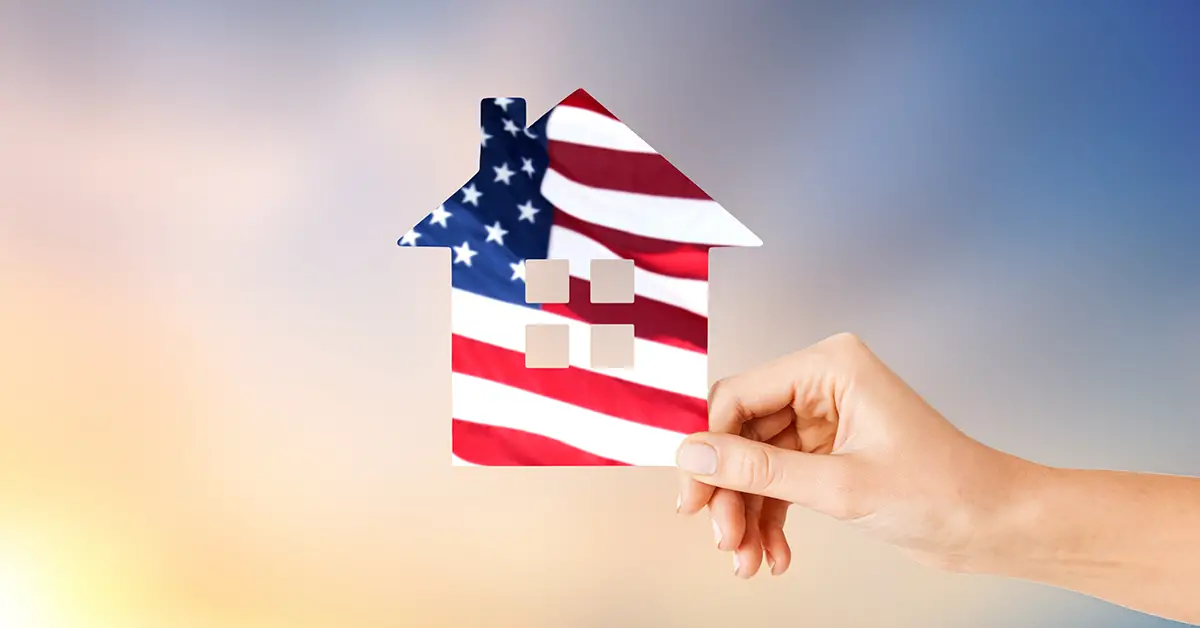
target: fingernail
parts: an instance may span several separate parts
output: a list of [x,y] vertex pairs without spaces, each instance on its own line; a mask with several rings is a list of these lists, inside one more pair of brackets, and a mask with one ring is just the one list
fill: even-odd
[[733,571],[735,575],[738,575],[740,571],[740,560],[738,554],[734,553],[732,558],[733,562]]
[[675,510],[677,513],[680,512],[681,507],[682,503],[682,496],[677,494],[677,498]]
[[720,546],[723,536],[721,529],[717,522],[713,519],[712,524],[715,541],[718,546]]
[[710,475],[716,472],[717,464],[717,458],[716,451],[709,445],[701,443],[687,443],[680,447],[677,457],[677,465],[686,471],[702,475]]
[[766,560],[771,574],[775,576],[775,562],[769,551],[764,551]]

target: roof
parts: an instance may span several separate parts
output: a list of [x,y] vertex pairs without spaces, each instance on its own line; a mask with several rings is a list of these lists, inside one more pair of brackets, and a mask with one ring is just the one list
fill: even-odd
[[[481,103],[481,170],[490,139],[494,144],[516,140],[541,152],[539,160],[547,170],[539,177],[540,195],[556,206],[587,222],[619,228],[634,221],[645,227],[651,237],[714,247],[760,247],[763,241],[582,88],[562,100],[531,125],[526,125],[525,99],[504,97],[484,99]],[[597,173],[610,181],[617,176],[625,185],[620,191],[589,189],[587,178]],[[581,148],[593,154],[586,167],[567,167],[571,154]],[[595,147],[604,153],[625,156],[605,163],[595,163]],[[459,190],[470,203],[473,185]],[[423,218],[413,229],[438,214],[436,210]],[[523,158],[532,178],[533,172],[529,158]],[[650,187],[656,188],[653,193],[643,194],[638,191]],[[663,187],[673,191],[663,195]]]

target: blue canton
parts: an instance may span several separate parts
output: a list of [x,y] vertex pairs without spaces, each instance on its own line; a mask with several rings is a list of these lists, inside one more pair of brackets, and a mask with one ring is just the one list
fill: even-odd
[[479,172],[460,189],[399,240],[400,246],[451,247],[453,287],[490,298],[534,308],[540,306],[525,303],[524,262],[528,259],[546,259],[554,210],[539,191],[549,161],[545,132],[547,114],[526,129],[526,104],[524,99],[496,98],[481,102],[481,144]]

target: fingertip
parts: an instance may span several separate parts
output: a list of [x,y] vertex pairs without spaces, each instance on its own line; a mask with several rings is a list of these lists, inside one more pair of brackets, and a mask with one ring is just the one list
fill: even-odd
[[756,542],[752,547],[748,543],[733,553],[734,567],[734,574],[740,578],[747,579],[754,577],[760,570],[763,562],[762,557],[763,557],[761,545]]
[[759,526],[762,539],[762,544],[770,572],[773,576],[782,574],[788,569],[791,559],[791,550],[783,528],[789,506],[788,502],[772,499],[766,499],[763,504],[760,514]]
[[734,491],[717,488],[709,502],[709,510],[714,526],[714,534],[717,538],[717,548],[724,551],[730,551],[739,547],[742,543],[747,530],[745,510],[742,495]]
[[714,492],[714,487],[702,483],[682,475],[677,497],[676,512],[683,515],[694,515],[704,508],[710,501]]
[[770,574],[774,576],[782,575],[789,568],[792,557],[791,549],[781,528],[773,527],[763,530],[763,550]]
[[735,575],[744,579],[749,579],[758,574],[762,567],[764,555],[764,548],[761,536],[753,526],[749,526],[746,531],[742,543],[734,553],[735,559]]
[[790,567],[792,556],[790,550],[785,550],[782,557],[775,560],[773,567],[772,565],[771,574],[774,576],[780,576],[787,572]]

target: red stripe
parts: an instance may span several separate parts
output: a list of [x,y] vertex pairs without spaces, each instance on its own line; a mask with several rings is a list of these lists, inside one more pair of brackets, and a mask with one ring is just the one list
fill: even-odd
[[452,372],[485,379],[607,415],[649,426],[687,434],[707,430],[707,403],[703,400],[630,382],[574,367],[559,369],[529,369],[525,367],[525,354],[454,334],[452,338]]
[[638,268],[671,277],[708,281],[710,245],[682,243],[646,237],[586,222],[558,208],[554,208],[554,224],[581,234],[603,245],[621,258],[633,260]]
[[467,462],[485,466],[629,466],[624,464],[583,451],[549,438],[518,430],[490,426],[454,419],[452,423],[452,450],[455,455]]
[[708,319],[674,306],[636,295],[633,304],[594,304],[590,302],[590,282],[576,277],[570,277],[569,304],[545,304],[541,306],[544,311],[591,324],[633,324],[635,337],[702,353],[707,353]]
[[616,119],[614,115],[583,89],[578,89],[561,101],[558,105],[574,107],[591,111],[602,114],[611,118]]
[[623,151],[551,140],[548,144],[551,168],[574,182],[592,187],[641,194],[703,200],[713,200],[707,194],[664,157],[658,154]]

